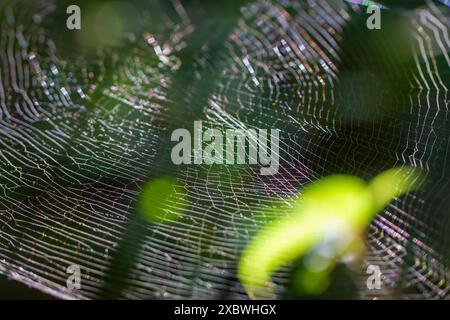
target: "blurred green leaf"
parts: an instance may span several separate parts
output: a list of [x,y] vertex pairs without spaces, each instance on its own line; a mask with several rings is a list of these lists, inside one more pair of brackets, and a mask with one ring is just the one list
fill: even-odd
[[270,279],[272,274],[281,267],[287,265],[320,245],[319,250],[325,251],[323,256],[327,258],[322,268],[318,268],[322,264],[317,261],[307,268],[306,273],[299,276],[299,285],[309,293],[320,293],[328,282],[327,278],[336,258],[343,255],[360,236],[365,227],[369,224],[375,214],[391,201],[393,197],[402,195],[419,187],[419,175],[415,170],[409,167],[401,167],[388,170],[375,177],[370,184],[354,176],[342,175],[329,176],[311,184],[305,188],[300,199],[295,202],[288,215],[280,218],[264,227],[248,245],[242,255],[238,269],[239,278],[250,297],[255,298],[272,296],[272,290],[270,286]]

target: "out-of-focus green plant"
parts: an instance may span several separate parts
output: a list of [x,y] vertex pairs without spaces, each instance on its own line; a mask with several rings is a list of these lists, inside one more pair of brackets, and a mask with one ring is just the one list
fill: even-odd
[[144,186],[139,196],[137,209],[144,219],[151,223],[167,223],[176,219],[181,215],[186,203],[186,194],[183,188],[177,187],[176,180],[172,178],[161,177],[150,181]]
[[420,175],[416,170],[410,167],[402,167],[387,170],[377,176],[369,183],[353,176],[345,175],[338,175],[326,177],[309,185],[303,190],[301,199],[294,202],[288,214],[268,224],[253,238],[245,249],[241,257],[238,268],[238,276],[245,289],[251,298],[262,298],[272,296],[271,281],[272,274],[281,267],[305,256],[305,268],[294,277],[297,286],[301,287],[302,291],[311,294],[317,294],[325,290],[328,284],[328,276],[334,266],[337,259],[343,257],[350,251],[363,247],[361,235],[376,213],[383,209],[392,199],[418,188],[420,184]]

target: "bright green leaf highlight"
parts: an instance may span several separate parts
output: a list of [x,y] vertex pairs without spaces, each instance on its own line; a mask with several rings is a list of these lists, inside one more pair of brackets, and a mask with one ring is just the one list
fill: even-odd
[[148,221],[152,223],[168,223],[178,218],[184,210],[186,194],[184,189],[177,186],[176,180],[171,178],[157,178],[147,183],[143,188],[139,196],[137,209],[142,216]]
[[[293,203],[292,208],[287,209],[288,214],[265,226],[250,242],[242,254],[238,268],[238,276],[250,297],[254,298],[271,296],[272,292],[270,285],[271,276],[275,271],[301,257],[328,239],[331,242],[335,257],[343,254],[359,236],[375,215],[396,196],[400,196],[418,187],[419,174],[410,167],[403,167],[388,170],[375,177],[370,184],[354,176],[338,175],[326,177],[307,186],[302,192],[301,198]],[[307,278],[301,277],[304,289],[312,293],[319,292],[323,285],[315,286]],[[317,276],[322,279],[321,284],[327,282],[326,273],[317,272]]]

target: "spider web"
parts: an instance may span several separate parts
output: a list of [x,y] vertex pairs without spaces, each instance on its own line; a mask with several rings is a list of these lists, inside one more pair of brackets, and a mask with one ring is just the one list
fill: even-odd
[[[382,31],[367,31],[365,8],[343,1],[256,1],[210,11],[202,5],[132,1],[140,15],[138,30],[130,31],[122,44],[88,55],[61,38],[72,36],[65,28],[65,1],[40,0],[24,5],[23,1],[2,1],[0,24],[0,273],[60,298],[248,298],[236,278],[236,264],[244,246],[265,220],[284,214],[271,205],[274,197],[292,196],[307,183],[333,173],[349,173],[368,179],[383,170],[403,163],[418,167],[425,171],[427,184],[422,190],[396,200],[378,214],[366,232],[367,256],[350,281],[338,273],[332,279],[339,298],[352,291],[358,297],[447,298],[449,290],[449,169],[447,156],[449,147],[448,94],[449,65],[448,8],[429,1],[417,9],[383,11]],[[202,120],[207,127],[280,129],[280,172],[272,177],[261,176],[256,166],[172,166],[170,159],[170,133],[176,128],[192,129],[194,120]],[[143,223],[135,212],[136,199],[143,185],[154,177],[172,174],[187,193],[187,203],[173,202],[165,209],[174,212],[182,206],[187,208],[181,217],[170,224],[150,225]],[[382,267],[383,290],[374,292],[367,289],[365,270],[370,263]],[[74,264],[81,266],[81,289],[72,291],[66,288],[67,266]],[[292,269],[285,268],[274,275],[277,295],[284,298]],[[220,18],[225,8],[232,18]],[[401,38],[405,27],[410,39]]]

